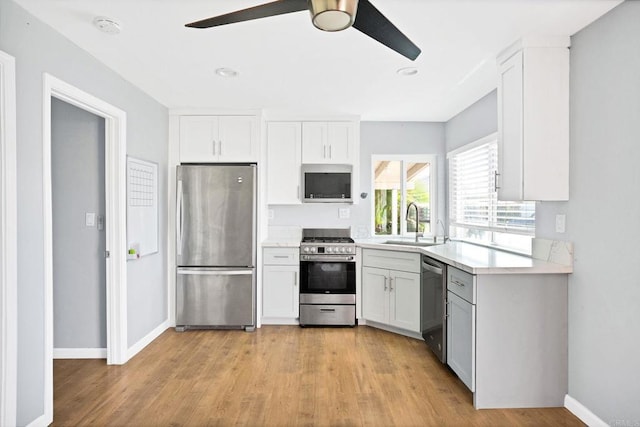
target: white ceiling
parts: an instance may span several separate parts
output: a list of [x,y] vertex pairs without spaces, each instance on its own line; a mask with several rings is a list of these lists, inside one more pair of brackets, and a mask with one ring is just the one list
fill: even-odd
[[[298,114],[356,114],[364,120],[446,121],[496,87],[495,57],[503,49],[524,35],[572,35],[617,5],[622,0],[370,0],[373,4],[423,51],[417,60],[412,62],[352,28],[338,33],[325,33],[314,28],[306,11],[207,29],[184,28],[185,23],[264,3],[270,0],[14,0],[168,108],[246,108]],[[120,22],[123,30],[117,35],[109,35],[98,31],[91,23],[95,16],[107,16]],[[221,66],[238,70],[239,76],[233,79],[217,77],[213,71]],[[420,73],[411,77],[400,77],[395,70],[408,66],[416,66]]]

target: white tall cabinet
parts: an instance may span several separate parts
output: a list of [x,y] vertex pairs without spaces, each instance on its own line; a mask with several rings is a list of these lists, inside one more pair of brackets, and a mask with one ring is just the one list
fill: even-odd
[[267,126],[267,178],[268,204],[285,204],[292,205],[301,203],[300,191],[301,171],[301,158],[302,126],[300,122],[269,122]]
[[569,37],[524,38],[503,52],[497,57],[498,73],[498,141],[500,165],[497,180],[498,199],[519,201],[526,200],[569,200]]

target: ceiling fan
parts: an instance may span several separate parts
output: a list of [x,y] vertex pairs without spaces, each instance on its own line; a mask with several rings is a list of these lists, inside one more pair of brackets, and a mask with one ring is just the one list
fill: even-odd
[[198,28],[206,28],[262,18],[306,10],[311,13],[313,25],[324,31],[341,31],[352,26],[361,32],[410,59],[415,60],[422,51],[367,0],[280,0],[186,24],[187,27]]

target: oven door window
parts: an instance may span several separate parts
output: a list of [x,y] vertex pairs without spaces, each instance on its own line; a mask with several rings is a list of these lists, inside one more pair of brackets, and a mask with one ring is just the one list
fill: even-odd
[[325,261],[321,262],[305,261],[300,262],[301,286],[300,292],[305,293],[355,293],[355,269],[356,263],[352,262],[329,262]]

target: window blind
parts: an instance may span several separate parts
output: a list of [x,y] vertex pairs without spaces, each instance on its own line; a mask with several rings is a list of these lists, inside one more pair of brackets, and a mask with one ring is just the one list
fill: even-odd
[[493,139],[488,142],[450,154],[449,161],[450,226],[456,227],[480,234],[481,231],[496,232],[533,236],[535,232],[535,202],[514,202],[498,201],[494,179],[498,164],[498,153],[497,140]]

